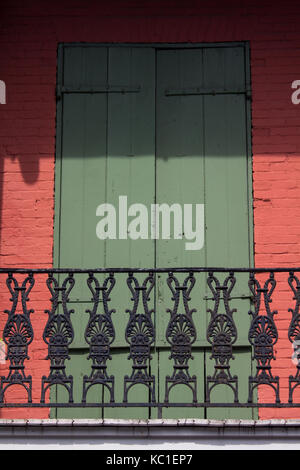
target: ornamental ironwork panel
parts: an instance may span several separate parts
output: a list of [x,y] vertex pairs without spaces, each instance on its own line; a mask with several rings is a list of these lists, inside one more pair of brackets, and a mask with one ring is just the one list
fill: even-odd
[[[172,300],[174,303],[173,309],[166,310],[170,315],[170,319],[166,333],[166,338],[171,347],[171,353],[169,359],[173,359],[174,363],[172,376],[166,376],[165,393],[165,402],[169,403],[169,396],[171,389],[177,385],[181,384],[185,385],[191,389],[194,403],[197,402],[197,383],[196,376],[190,376],[189,369],[189,360],[193,359],[192,352],[192,346],[197,337],[196,330],[192,317],[192,315],[197,309],[190,309],[188,303],[191,299],[190,295],[195,283],[194,273],[190,273],[185,279],[181,286],[179,282],[171,271],[166,281],[172,293]],[[181,296],[182,299],[184,311],[179,312],[179,306]]]
[[[231,299],[230,295],[236,283],[236,279],[233,272],[227,277],[222,285],[212,272],[210,272],[207,281],[208,286],[213,295],[214,309],[207,309],[211,316],[211,319],[207,329],[207,340],[212,346],[212,353],[210,358],[215,360],[215,370],[213,376],[207,376],[206,383],[206,401],[210,401],[211,392],[217,385],[224,384],[228,386],[232,389],[234,396],[234,403],[238,402],[238,380],[237,376],[232,376],[230,370],[230,360],[234,359],[233,352],[233,345],[237,339],[237,331],[232,314],[236,312],[236,309],[230,309],[229,304]],[[221,302],[223,302],[224,310],[219,312]]]
[[293,356],[293,361],[296,365],[297,369],[295,376],[291,375],[289,377],[289,402],[292,403],[294,390],[300,385],[300,316],[299,312],[300,300],[300,282],[298,278],[292,271],[288,279],[288,283],[294,295],[293,300],[296,300],[294,308],[290,308],[289,310],[292,314],[291,322],[290,323],[288,333],[288,337],[291,342],[294,351]]
[[[46,284],[52,296],[51,299],[52,308],[44,312],[48,314],[48,320],[43,334],[43,338],[48,347],[48,355],[46,359],[50,359],[50,372],[48,377],[44,376],[42,378],[41,404],[45,402],[45,395],[47,390],[54,385],[61,385],[67,390],[69,397],[69,403],[73,403],[73,376],[66,376],[66,371],[65,360],[70,359],[69,352],[69,347],[74,338],[74,333],[70,318],[70,314],[75,312],[67,308],[67,303],[69,300],[69,295],[75,283],[74,277],[72,273],[68,274],[60,287],[58,282],[51,272],[49,275]],[[62,307],[62,312],[57,311],[60,303]]]
[[[29,294],[33,287],[35,282],[31,272],[20,285],[12,273],[9,273],[6,282],[7,287],[11,295],[10,301],[12,302],[11,310],[4,310],[9,315],[3,331],[3,339],[7,347],[7,359],[10,363],[9,368],[9,373],[7,377],[2,375],[0,385],[0,402],[3,403],[5,391],[10,387],[14,385],[20,385],[24,387],[27,392],[28,398],[28,403],[32,403],[32,379],[31,375],[26,376],[25,371],[25,360],[29,360],[28,351],[28,346],[32,343],[34,335],[30,317],[34,310],[26,308],[29,300]],[[17,313],[17,309],[20,298],[21,298],[22,313]]]
[[[212,408],[300,408],[300,400],[296,398],[300,383],[300,268],[171,268],[148,269],[118,268],[76,269],[42,269],[0,268],[2,312],[0,352],[5,348],[5,363],[0,380],[0,408],[129,408],[155,410],[155,416],[162,416],[162,409],[203,408],[205,417],[206,410]],[[87,298],[72,299],[81,333],[77,332],[72,321],[74,310],[69,308],[70,296],[74,291],[75,279],[88,288],[90,308],[86,309]],[[76,370],[75,335],[81,336],[84,331],[84,343],[80,345],[80,357],[85,360],[87,371]],[[291,344],[290,367],[285,356],[284,366],[276,349],[278,344]],[[238,368],[240,347],[247,357],[247,366]],[[39,356],[44,346],[45,357],[39,361],[39,367],[29,361]],[[47,393],[53,387],[67,391],[66,397],[62,400],[63,393]],[[139,401],[138,386],[144,386],[143,401]],[[158,274],[163,288],[159,292],[155,281]],[[265,386],[270,390],[269,394],[255,392]],[[274,359],[278,370],[284,370],[282,376],[274,372]],[[74,389],[80,397],[78,401],[73,400]],[[68,371],[69,363],[75,372],[72,376]],[[97,385],[98,394],[89,391]],[[21,398],[18,387],[23,389]],[[118,363],[119,353],[123,359]],[[124,360],[128,365],[124,371]],[[46,295],[47,306],[43,304]],[[122,315],[126,324],[121,323]],[[39,370],[48,371],[43,375]],[[181,396],[185,402],[177,400]]]
[[130,347],[130,351],[128,359],[133,361],[132,368],[132,372],[131,376],[125,375],[124,380],[124,402],[127,403],[129,390],[134,386],[138,384],[142,384],[149,388],[150,396],[150,401],[155,403],[155,377],[149,374],[149,362],[152,358],[151,353],[151,347],[155,340],[155,332],[152,317],[154,310],[149,308],[150,294],[153,289],[155,282],[153,273],[150,273],[145,279],[141,285],[133,273],[129,273],[127,280],[128,287],[132,295],[131,299],[133,303],[132,309],[125,310],[130,315],[125,334],[125,338]]
[[[114,376],[107,375],[107,361],[112,359],[110,352],[110,347],[115,338],[115,331],[111,317],[112,313],[115,313],[115,309],[109,310],[108,304],[110,300],[110,295],[115,284],[114,274],[112,272],[105,280],[101,286],[99,282],[92,272],[89,275],[87,282],[89,288],[92,293],[93,309],[85,311],[91,316],[85,331],[85,339],[89,346],[89,354],[88,359],[92,359],[91,373],[89,377],[86,374],[83,378],[83,392],[82,403],[86,403],[87,394],[88,390],[95,385],[102,385],[106,387],[110,394],[110,401],[114,403]],[[102,313],[98,313],[98,309],[100,301],[100,292],[102,295]]]
[[[254,389],[261,385],[267,385],[274,389],[276,399],[276,403],[280,403],[279,392],[279,377],[272,374],[271,360],[275,359],[274,350],[274,346],[278,340],[278,332],[274,320],[274,316],[278,312],[270,310],[271,297],[276,285],[276,281],[272,272],[262,288],[259,281],[255,278],[253,273],[250,274],[249,287],[254,297],[254,301],[255,307],[254,311],[249,311],[249,315],[253,316],[248,336],[249,341],[253,348],[253,359],[257,361],[256,372],[256,376],[249,376],[249,402],[253,402],[253,395]],[[261,305],[261,295],[263,294],[264,303],[266,314],[260,313]]]

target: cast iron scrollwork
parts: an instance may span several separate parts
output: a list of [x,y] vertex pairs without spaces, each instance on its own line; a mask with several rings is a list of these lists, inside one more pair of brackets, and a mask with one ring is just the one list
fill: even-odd
[[[66,371],[65,360],[70,359],[69,352],[69,347],[74,338],[74,333],[70,317],[74,310],[68,310],[67,303],[69,300],[69,295],[75,283],[75,281],[72,273],[69,273],[60,287],[58,281],[54,278],[52,273],[49,273],[46,283],[51,295],[51,310],[44,310],[48,315],[48,320],[43,333],[43,338],[48,347],[48,355],[46,359],[50,359],[50,372],[48,377],[44,376],[42,378],[41,404],[45,402],[45,396],[47,389],[54,385],[61,385],[67,390],[69,397],[69,403],[73,403],[73,376],[66,376]],[[62,306],[62,312],[58,313],[58,307],[60,303]],[[61,302],[59,299],[61,294]]]
[[[132,359],[133,363],[131,376],[126,375],[124,378],[124,402],[128,402],[128,393],[131,387],[137,384],[142,384],[148,387],[150,395],[150,402],[155,403],[155,377],[149,374],[148,369],[151,358],[151,347],[155,340],[155,331],[151,316],[154,312],[154,309],[149,309],[148,303],[150,300],[150,295],[155,283],[153,272],[147,276],[142,285],[140,285],[136,277],[130,272],[127,280],[127,284],[132,296],[133,306],[132,310],[126,310],[130,315],[125,334],[125,338],[130,347],[130,353],[127,359]],[[138,313],[138,309],[140,304],[141,293],[144,313]]]
[[[277,311],[271,311],[270,304],[272,301],[271,297],[276,286],[276,281],[272,272],[262,288],[259,282],[255,278],[253,273],[250,274],[250,278],[248,283],[250,290],[253,294],[255,307],[254,312],[249,311],[249,315],[253,316],[249,331],[248,337],[253,349],[253,359],[257,361],[256,370],[256,376],[249,376],[249,395],[248,402],[253,403],[253,393],[255,388],[262,384],[270,386],[275,392],[276,403],[280,403],[279,392],[279,376],[272,376],[271,361],[275,360],[274,351],[274,346],[277,342],[278,338],[278,332],[273,318]],[[261,294],[263,294],[266,314],[260,314],[261,298]]]
[[[93,386],[97,384],[105,386],[108,390],[110,394],[110,402],[114,402],[114,376],[108,376],[107,371],[107,361],[112,359],[110,352],[110,347],[115,338],[115,330],[111,319],[111,315],[116,310],[109,310],[108,303],[111,300],[109,296],[116,282],[112,272],[104,281],[101,287],[98,280],[91,271],[87,281],[88,286],[93,295],[92,300],[94,304],[92,310],[85,310],[91,316],[85,331],[85,339],[89,346],[89,354],[88,359],[92,359],[92,370],[90,376],[84,376],[83,381],[83,395],[82,402],[85,403],[88,390]],[[100,301],[102,299],[103,309],[103,313],[97,313]],[[100,292],[102,292],[102,297],[100,300]]]
[[[185,385],[191,389],[194,403],[197,401],[197,387],[196,376],[190,376],[189,369],[189,360],[193,359],[192,352],[192,346],[197,337],[195,325],[192,319],[192,315],[197,309],[190,310],[188,303],[191,299],[190,294],[195,284],[195,278],[193,273],[190,273],[185,279],[182,286],[172,272],[170,272],[167,281],[167,283],[172,293],[172,301],[174,301],[173,309],[166,309],[171,317],[166,332],[166,338],[171,347],[171,354],[169,358],[174,360],[173,371],[172,376],[166,376],[165,393],[165,402],[168,403],[171,389],[177,385],[181,384]],[[181,294],[184,308],[184,313],[178,313],[179,306],[180,302]]]
[[[24,387],[27,392],[28,398],[28,403],[32,403],[32,378],[30,375],[26,376],[24,362],[29,359],[28,352],[28,346],[32,343],[34,335],[29,315],[35,311],[31,309],[27,309],[28,296],[35,283],[32,272],[28,274],[21,286],[15,278],[12,273],[9,273],[6,282],[7,287],[11,294],[11,298],[12,306],[11,310],[3,311],[8,314],[8,319],[4,328],[3,335],[3,339],[7,347],[7,354],[6,359],[10,360],[9,372],[7,377],[1,376],[0,393],[0,403],[3,403],[5,391],[10,387],[14,385],[20,385]],[[20,292],[21,294],[22,313],[16,313]]]
[[[206,385],[206,401],[210,403],[210,395],[213,388],[220,384],[228,385],[232,390],[234,394],[234,402],[238,403],[238,380],[237,376],[232,376],[230,370],[230,360],[234,360],[233,351],[233,345],[237,339],[237,330],[233,318],[233,314],[237,309],[230,309],[229,303],[231,299],[230,295],[236,283],[236,279],[232,271],[222,285],[212,272],[210,272],[207,281],[209,288],[213,295],[214,305],[214,309],[208,309],[211,319],[207,331],[207,340],[212,346],[212,353],[210,358],[215,360],[215,370],[213,376],[207,376]],[[225,311],[219,314],[219,309],[221,300],[223,301]]]
[[291,375],[289,377],[289,403],[293,403],[293,393],[296,388],[300,385],[300,316],[299,312],[300,300],[300,283],[299,278],[295,276],[293,272],[290,272],[288,283],[294,295],[293,300],[296,300],[294,309],[287,310],[292,313],[291,321],[289,326],[288,335],[289,339],[292,344],[294,351],[293,356],[293,360],[296,364],[297,370],[295,376]]

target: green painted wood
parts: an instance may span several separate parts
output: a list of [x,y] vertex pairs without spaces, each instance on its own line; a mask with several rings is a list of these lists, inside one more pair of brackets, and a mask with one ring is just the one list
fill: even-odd
[[[159,348],[159,352],[156,357],[158,362],[158,391],[160,400],[163,402],[165,398],[166,386],[166,376],[172,376],[173,370],[173,362],[170,358],[170,349]],[[196,376],[197,378],[196,390],[197,394],[197,399],[200,403],[205,401],[205,396],[204,381],[200,379],[204,376],[204,364],[204,349],[198,348],[193,348],[193,359],[190,360],[189,372],[191,377]],[[205,417],[205,412],[202,408],[192,409],[194,408],[175,407],[177,408],[162,408],[162,418],[198,418],[200,419]],[[191,403],[193,399],[193,391],[186,385],[180,384],[171,388],[169,394],[169,403]],[[159,417],[156,413],[152,412],[152,417]]]
[[[73,349],[70,356],[70,360],[66,362],[66,375],[72,375],[74,380],[74,402],[78,403],[82,401],[83,381],[83,377],[86,375],[90,376],[90,365],[88,360],[87,362],[88,349],[79,348],[81,349]],[[52,417],[63,418],[67,419],[76,418],[80,419],[83,418],[103,418],[103,413],[101,408],[88,408],[84,409],[80,408],[76,409],[70,408],[61,408],[63,409],[58,409],[56,413],[52,412]],[[98,385],[90,389],[88,393],[87,401],[93,403],[101,403],[103,400],[103,387]],[[55,399],[62,403],[67,403],[69,398],[66,390],[61,386],[57,386],[55,393]],[[54,395],[52,399],[54,400]]]
[[[242,348],[233,348],[234,360],[231,361],[231,374],[238,377],[238,388],[239,400],[244,403],[246,403],[248,399],[248,379],[251,374],[252,376],[252,364],[250,358],[251,357],[249,349],[244,347]],[[209,419],[253,419],[254,415],[251,409],[244,408],[242,409],[227,407],[222,408],[208,408],[205,416]],[[228,385],[218,384],[211,392],[210,398],[212,403],[220,403],[233,402],[234,396],[233,392]],[[210,351],[205,351],[205,367],[207,375],[213,375],[214,370],[213,363],[210,359]]]
[[[167,89],[223,88],[232,90],[246,88],[245,47],[237,46],[231,47],[176,49],[129,47],[63,47],[61,85],[77,92],[64,94],[59,108],[62,115],[61,157],[57,164],[57,176],[55,234],[55,259],[60,267],[77,267],[214,266],[250,266],[252,262],[252,232],[249,196],[251,180],[247,134],[247,103],[244,95],[168,95]],[[128,205],[138,202],[150,207],[151,203],[205,204],[205,245],[201,251],[185,251],[185,240],[98,240],[95,233],[97,205],[107,201],[117,207],[119,195],[128,195]],[[156,275],[157,286],[150,303],[154,306],[157,339],[149,369],[157,378],[156,399],[163,400],[165,391],[165,378],[173,372],[165,335],[170,315],[165,311],[173,306],[170,290],[166,284],[166,275]],[[131,363],[128,359],[128,346],[124,337],[131,302],[125,275],[118,275],[110,307],[116,310],[113,316],[117,336],[107,370],[116,377],[116,401],[122,401],[124,391],[123,376],[131,373]],[[210,317],[206,310],[213,304],[203,275],[197,275],[190,306],[198,311],[193,315],[197,330],[194,357],[190,362],[190,373],[198,376],[198,401],[205,400],[205,374],[214,370],[205,333]],[[76,394],[82,391],[82,371],[90,368],[83,332],[88,320],[86,309],[90,307],[90,294],[85,280],[77,278],[70,305],[75,311],[72,317],[76,333],[68,369],[74,375]],[[245,400],[245,388],[252,365],[247,341],[249,298],[243,298],[248,289],[246,276],[239,275],[233,293],[232,307],[237,309],[234,317],[239,331],[234,368],[244,375],[240,398]],[[252,417],[250,410],[215,410],[169,409],[163,411],[163,417]],[[104,412],[76,411],[76,417],[98,416],[130,418],[157,417],[157,410],[108,409]],[[80,89],[88,89],[107,86],[141,90],[137,93],[78,93]],[[149,397],[146,386],[135,386],[129,394],[131,400],[147,402]],[[172,389],[171,400],[186,402],[192,393],[183,385]],[[109,400],[108,393],[97,386],[90,392],[89,399]],[[229,393],[220,386],[214,390],[213,399],[217,401]],[[59,411],[58,416],[71,416],[73,412]],[[179,275],[181,283],[185,275]]]

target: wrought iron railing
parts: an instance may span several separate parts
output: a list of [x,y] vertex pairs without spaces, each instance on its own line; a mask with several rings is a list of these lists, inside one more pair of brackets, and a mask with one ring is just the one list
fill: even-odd
[[[295,400],[294,393],[300,382],[300,269],[239,269],[205,268],[145,269],[0,269],[0,280],[3,341],[6,346],[7,373],[0,378],[0,407],[48,407],[99,408],[145,407],[162,409],[176,407],[206,408],[213,407],[300,407],[300,401]],[[287,382],[288,398],[281,402],[280,377],[274,374],[275,347],[279,333],[289,339],[294,351],[290,362],[291,373]],[[76,330],[72,319],[75,312],[84,333],[80,347],[85,355],[89,373],[75,380],[68,372],[67,361],[72,357],[74,340],[76,345]],[[247,377],[247,399],[242,401],[239,395],[240,378],[232,372],[235,350],[239,345],[251,351],[252,374]],[[45,375],[39,378],[40,399],[33,399],[33,379],[30,373],[30,351],[34,342],[43,340],[45,352]],[[114,369],[122,378],[123,387],[116,400],[116,374],[111,373],[113,362],[119,358],[112,354],[115,346],[125,351],[130,374],[114,365]],[[289,327],[278,328],[277,320],[280,316],[271,306],[279,279],[281,288],[278,293],[278,300],[283,292],[287,308],[280,306],[288,317]],[[169,352],[167,370],[160,371],[159,378],[151,364],[160,347]],[[192,373],[193,353],[201,348],[210,352],[206,359],[206,370]],[[42,334],[36,334],[33,326],[36,309],[32,308],[35,301],[40,303],[45,322]],[[212,399],[213,391],[221,386],[228,387],[233,395],[230,403]],[[26,390],[26,401],[6,400],[6,393],[21,385]],[[189,399],[185,402],[172,399],[172,392],[177,386],[186,387]],[[260,386],[267,386],[272,390],[272,401],[263,402],[256,393]],[[56,387],[65,389],[68,397],[63,403],[47,393]],[[106,390],[106,400],[100,392],[98,401],[89,401],[89,391],[97,385]],[[137,395],[129,393],[138,385],[147,389],[148,400],[139,401]],[[80,390],[80,400],[73,400],[74,389]],[[31,300],[38,280],[39,287],[35,299]],[[200,387],[205,398],[198,400]],[[208,362],[213,373],[206,373]],[[51,300],[44,302],[46,291]]]

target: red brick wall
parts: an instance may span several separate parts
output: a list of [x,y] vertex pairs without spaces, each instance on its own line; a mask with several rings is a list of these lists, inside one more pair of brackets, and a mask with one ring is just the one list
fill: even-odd
[[[7,86],[7,105],[0,105],[0,129],[1,251],[1,266],[52,267],[55,131],[55,98],[57,46],[59,42],[201,42],[250,41],[253,101],[252,106],[252,125],[255,243],[255,266],[300,266],[300,158],[300,141],[298,136],[300,127],[300,108],[291,103],[291,82],[300,78],[300,37],[299,26],[300,2],[254,0],[246,2],[212,0],[208,1],[174,0],[153,1],[134,0],[87,1],[54,0],[50,1],[0,0],[0,79],[5,81]],[[277,322],[281,326],[280,339],[276,347],[277,360],[275,373],[280,373],[282,378],[281,399],[287,401],[287,388],[291,354],[291,346],[285,336],[291,314],[286,311],[291,297],[285,284],[280,282],[273,306],[278,309]],[[37,400],[41,389],[38,378],[46,354],[42,342],[35,342],[30,349],[30,366],[34,380],[34,396]],[[260,417],[300,417],[300,410],[261,410]],[[32,318],[41,332],[45,319],[43,300],[50,296],[41,290],[38,297],[42,304]],[[22,411],[0,411],[0,417],[24,417],[45,416],[48,411]],[[264,399],[266,391],[262,389],[259,399]]]

